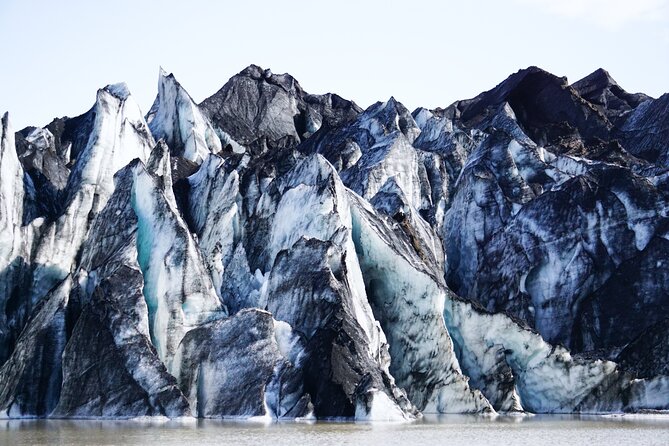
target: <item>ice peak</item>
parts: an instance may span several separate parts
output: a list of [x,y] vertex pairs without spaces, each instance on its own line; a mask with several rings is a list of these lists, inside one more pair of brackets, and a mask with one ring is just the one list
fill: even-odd
[[197,163],[201,162],[208,153],[212,152],[216,153],[221,150],[221,142],[210,122],[193,100],[186,90],[180,85],[173,74],[167,74],[161,67],[158,82],[158,93],[154,102],[146,117],[151,132],[155,139],[164,139],[174,153]]
[[[2,162],[5,157],[6,153],[2,153],[6,150],[11,151],[8,156],[11,158],[17,158],[18,156],[16,153],[14,138],[14,134],[9,116],[9,112],[5,112],[2,116],[1,120],[0,133],[0,145],[1,143],[0,152],[0,162]],[[2,179],[0,177],[0,182]]]
[[614,87],[619,88],[618,84],[605,69],[599,68],[585,77],[572,84],[572,87],[587,99],[593,94],[599,94]]
[[143,161],[139,158],[134,158],[122,169],[120,170],[125,170],[134,171],[143,170],[147,169]]
[[378,102],[373,108],[377,110],[379,114],[385,112],[393,113],[401,115],[410,114],[407,108],[399,101],[392,95],[387,101],[383,102]]
[[[14,140],[14,134],[9,117],[9,113],[5,112],[2,116],[1,120],[0,133],[0,162],[3,161],[7,154],[3,153],[6,151],[10,152],[8,156],[12,159],[17,157],[16,152]],[[0,181],[4,180],[0,177]]]
[[287,176],[284,180],[284,186],[290,187],[294,187],[300,184],[311,186],[323,183],[325,179],[333,178],[335,182],[340,181],[336,170],[328,160],[320,154],[312,154],[299,162]]
[[168,84],[174,87],[179,88],[183,88],[180,84],[176,79],[174,73],[168,72],[161,66],[159,69],[158,83],[159,87],[162,85]]
[[13,132],[8,110],[2,115],[1,120],[1,127],[0,136],[5,137],[12,137],[13,139]]
[[598,69],[579,81],[574,85],[585,82],[596,84],[602,86],[609,86],[618,85],[616,81],[612,77],[608,71],[602,68],[598,68]]
[[266,82],[280,87],[287,91],[298,90],[302,90],[295,78],[288,73],[278,74],[273,73],[270,68],[265,69],[257,65],[251,64],[237,75],[232,78],[231,81],[241,78],[249,78],[261,82]]
[[531,79],[536,79],[542,83],[549,84],[568,85],[568,78],[564,76],[558,76],[536,66],[531,66],[529,67],[518,71],[510,76],[496,87],[495,90],[501,89],[501,90],[509,93]]
[[255,64],[251,64],[242,70],[238,75],[243,76],[255,78],[260,78],[265,71],[269,71],[270,70],[266,70],[259,66]]
[[382,129],[383,134],[397,130],[404,134],[413,142],[418,135],[420,130],[409,110],[400,102],[391,96],[386,102],[378,102],[369,107],[360,117],[360,122],[366,123],[363,126],[370,126],[374,128],[380,124]]
[[115,97],[121,100],[126,100],[131,94],[127,85],[124,81],[120,83],[112,84],[106,86],[103,90],[109,93]]
[[160,69],[158,82],[159,84],[159,95],[161,88],[173,90],[180,90],[188,94],[186,91],[177,80],[173,73],[168,73],[161,67]]

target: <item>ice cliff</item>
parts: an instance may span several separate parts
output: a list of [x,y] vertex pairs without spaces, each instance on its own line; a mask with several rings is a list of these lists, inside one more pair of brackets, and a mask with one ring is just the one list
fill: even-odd
[[198,105],[172,75],[160,70],[156,101],[145,116],[124,83],[101,88],[87,113],[14,133],[7,113],[2,118],[0,144],[0,417],[130,418],[139,416],[410,420],[427,413],[602,413],[669,409],[669,154],[667,98],[628,93],[601,69],[574,84],[535,67],[519,71],[489,91],[440,109],[410,111],[394,97],[364,109],[334,94],[309,95],[292,76],[250,66],[229,80],[219,91]]

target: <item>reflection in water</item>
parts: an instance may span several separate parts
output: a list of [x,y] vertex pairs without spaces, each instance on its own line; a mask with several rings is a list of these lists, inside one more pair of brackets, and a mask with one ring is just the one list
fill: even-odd
[[669,445],[669,415],[581,416],[566,415],[508,416],[490,416],[426,415],[423,419],[410,423],[294,422],[269,423],[226,420],[193,420],[148,419],[125,421],[75,420],[0,420],[0,445],[91,445],[174,445],[227,444],[248,445],[269,444],[273,446],[315,444],[319,446],[347,444],[360,444],[368,446],[398,444],[443,445],[500,445],[504,444],[525,445],[592,444],[625,445],[632,444]]

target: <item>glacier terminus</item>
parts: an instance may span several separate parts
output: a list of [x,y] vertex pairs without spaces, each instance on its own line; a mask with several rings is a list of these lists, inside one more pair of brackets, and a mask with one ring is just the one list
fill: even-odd
[[8,113],[1,118],[0,149],[0,418],[131,418],[151,416],[211,418],[413,420],[425,414],[566,413],[592,414],[669,411],[669,93],[657,98],[625,91],[603,68],[574,83],[533,66],[517,72],[489,91],[443,108],[409,110],[394,97],[365,109],[335,94],[308,94],[293,77],[251,65],[230,79],[221,89],[198,105],[173,75],[160,70],[156,100],[145,115],[123,82],[99,89],[90,111],[15,132]]

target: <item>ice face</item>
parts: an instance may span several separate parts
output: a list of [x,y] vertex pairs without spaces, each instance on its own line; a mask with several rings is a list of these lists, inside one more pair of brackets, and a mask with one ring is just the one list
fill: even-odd
[[185,224],[173,210],[163,194],[158,188],[154,178],[140,166],[135,169],[132,196],[132,206],[137,216],[137,259],[144,278],[143,292],[149,311],[149,320],[152,340],[160,358],[171,369],[172,359],[181,340],[186,332],[198,325],[226,314],[216,294],[202,261],[201,256]]
[[[422,412],[445,413],[481,412],[493,410],[487,400],[477,391],[470,388],[466,378],[462,373],[453,349],[452,341],[443,323],[444,294],[433,278],[420,276],[407,258],[414,249],[409,242],[401,241],[384,220],[376,216],[364,201],[351,195],[354,204],[352,208],[354,244],[359,257],[368,297],[375,314],[388,338],[392,360],[390,370],[400,386],[406,389],[410,399]],[[431,322],[418,324],[418,320]]]
[[[656,408],[666,405],[666,397],[669,393],[664,378],[649,380],[636,380],[619,370],[615,364],[609,361],[574,358],[566,348],[547,344],[537,332],[521,327],[503,314],[489,314],[452,295],[446,302],[444,315],[449,332],[453,334],[466,373],[478,378],[473,381],[482,384],[489,391],[498,392],[502,383],[491,379],[490,371],[500,363],[507,365],[511,370],[515,389],[509,388],[513,393],[515,408],[522,406],[524,410],[540,413],[571,413],[576,412],[593,413],[635,410],[639,407]],[[656,388],[659,395],[651,396],[643,389]],[[635,396],[629,399],[630,391]],[[503,405],[505,400],[498,400]]]
[[[505,108],[493,118],[503,130],[489,136],[471,154],[456,186],[456,193],[446,216],[442,234],[446,246],[448,282],[456,293],[479,302],[491,311],[508,311],[538,330],[549,342],[559,342],[580,350],[591,344],[592,330],[587,328],[582,335],[576,323],[581,319],[581,302],[608,280],[622,262],[637,257],[657,234],[657,220],[662,214],[661,193],[646,179],[629,169],[573,155],[553,154],[539,147],[520,131],[513,115]],[[620,342],[611,337],[602,343]]]
[[58,403],[61,386],[61,359],[66,342],[66,318],[69,295],[73,280],[69,276],[45,297],[45,303],[30,322],[17,342],[14,352],[0,369],[0,412],[6,412],[11,418],[30,417],[41,417],[49,415]]
[[[276,219],[269,237],[269,252],[276,254],[266,285],[267,307],[278,319],[286,322],[305,337],[300,362],[302,368],[332,378],[321,383],[312,382],[307,388],[311,392],[316,416],[369,416],[375,406],[372,402],[378,392],[384,393],[389,410],[404,417],[413,417],[413,409],[403,393],[396,386],[388,370],[389,362],[386,339],[369,306],[364,283],[351,237],[352,224],[346,190],[330,164],[322,156],[314,155],[301,162],[280,181],[281,198],[277,206]],[[336,343],[330,359],[323,364],[318,352],[331,342]],[[295,238],[291,228],[298,228],[303,237]],[[329,364],[347,364],[340,368],[329,370]],[[304,208],[312,208],[314,213],[303,213]],[[350,339],[350,343],[341,344],[341,339]],[[342,319],[343,324],[333,322]]]
[[[241,236],[241,215],[239,199],[239,174],[235,171],[227,172],[223,165],[223,160],[215,155],[208,155],[198,171],[188,179],[190,189],[189,200],[189,215],[198,238],[198,244],[206,262],[217,293],[223,298],[222,288],[236,277],[241,276],[241,280],[248,283],[252,281],[245,254],[241,252],[243,248],[239,243]],[[233,293],[224,297],[233,313],[239,308],[235,301],[247,297],[238,295],[234,290],[239,287],[233,286],[229,288]],[[236,253],[236,262],[231,264]]]
[[[59,401],[51,416],[58,418],[89,418],[93,417],[114,418],[132,418],[144,416],[184,417],[190,415],[187,400],[177,386],[176,379],[168,373],[163,363],[157,356],[143,327],[147,312],[142,293],[142,275],[137,264],[125,258],[128,263],[108,272],[107,276],[101,279],[93,291],[90,304],[81,310],[63,353],[62,387]],[[127,244],[125,249],[133,251],[133,244]]]
[[[227,319],[203,325],[189,332],[179,347],[176,358],[180,363],[178,376],[181,387],[189,398],[192,411],[200,417],[216,417],[265,418],[269,420],[287,417],[307,417],[312,410],[308,395],[304,393],[299,373],[281,352],[281,345],[275,341],[282,336],[275,331],[277,324],[273,321],[270,313],[256,309],[246,309]],[[245,391],[240,393],[242,387]]]

